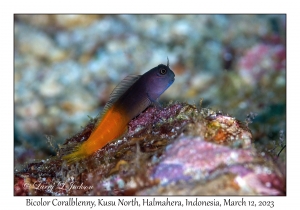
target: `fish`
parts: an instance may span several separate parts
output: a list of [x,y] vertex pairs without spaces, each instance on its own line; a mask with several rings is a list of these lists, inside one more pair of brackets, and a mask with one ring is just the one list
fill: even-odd
[[159,105],[157,100],[162,93],[172,85],[175,80],[175,74],[169,67],[169,59],[167,65],[161,64],[151,69],[142,75],[129,75],[117,85],[110,95],[109,99],[96,123],[94,128],[87,140],[73,148],[70,154],[66,154],[62,158],[70,163],[85,159],[109,143],[121,137],[127,130],[127,126],[130,121],[137,116],[152,104]]

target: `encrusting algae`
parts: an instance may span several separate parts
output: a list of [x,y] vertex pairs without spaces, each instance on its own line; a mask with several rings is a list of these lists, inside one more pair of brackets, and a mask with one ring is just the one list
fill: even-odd
[[[75,196],[84,195],[103,195],[107,196],[116,195],[241,195],[285,195],[286,189],[285,173],[281,166],[267,154],[263,154],[251,143],[252,137],[251,133],[234,118],[226,115],[216,113],[212,110],[181,102],[171,102],[165,107],[150,106],[127,124],[129,130],[124,135],[124,140],[118,141],[114,144],[109,144],[88,157],[82,162],[74,164],[68,164],[60,158],[54,157],[44,160],[30,163],[23,168],[15,171],[14,184],[14,195],[52,195],[56,196],[61,195]],[[96,121],[91,121],[85,128],[66,141],[67,146],[80,142],[89,137]],[[70,189],[71,185],[93,187],[84,189]],[[49,190],[53,183],[63,183],[65,187],[55,187]],[[220,140],[219,135],[220,131],[227,135],[222,135],[225,139]],[[44,188],[28,187],[26,186],[37,186],[37,182]],[[221,125],[211,127],[211,122],[215,125]]]
[[109,100],[104,108],[102,115],[98,120],[93,131],[87,141],[73,148],[73,152],[62,157],[63,159],[71,163],[85,158],[92,154],[103,147],[108,143],[123,135],[127,128],[127,124],[135,117],[143,111],[152,103],[157,103],[156,100],[175,80],[175,74],[169,67],[169,61],[166,65],[161,64],[142,75],[131,75],[126,77],[112,92]]

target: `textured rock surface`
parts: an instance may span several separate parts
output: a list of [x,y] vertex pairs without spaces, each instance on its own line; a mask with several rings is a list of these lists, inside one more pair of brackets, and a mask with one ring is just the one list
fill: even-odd
[[81,132],[67,140],[63,148],[59,151],[58,155],[47,160],[29,164],[19,171],[15,171],[15,195],[164,195],[251,195],[285,195],[285,176],[276,163],[271,157],[261,156],[251,142],[252,138],[251,132],[241,123],[230,117],[215,113],[207,109],[202,109],[193,105],[178,103],[172,103],[164,108],[150,107],[130,122],[128,131],[123,138],[110,143],[85,160],[69,165],[60,159],[63,151],[88,138],[94,125],[93,119]]

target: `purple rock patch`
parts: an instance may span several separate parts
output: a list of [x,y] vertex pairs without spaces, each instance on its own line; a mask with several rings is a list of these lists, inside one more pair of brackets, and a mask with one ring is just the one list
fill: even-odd
[[[240,149],[236,149],[228,147],[207,142],[198,137],[186,137],[180,139],[173,144],[166,152],[164,156],[165,157],[161,162],[154,170],[152,174],[153,178],[161,180],[162,185],[163,184],[180,180],[188,180],[192,178],[196,179],[200,179],[204,178],[211,173],[218,169],[226,167],[233,165],[240,164],[253,161],[254,157],[252,155],[251,150]],[[240,171],[242,175],[248,170],[244,168],[235,167],[234,172],[238,173]]]

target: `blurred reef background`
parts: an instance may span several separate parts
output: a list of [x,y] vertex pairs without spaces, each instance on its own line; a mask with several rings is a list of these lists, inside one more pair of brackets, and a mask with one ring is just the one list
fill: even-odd
[[130,74],[142,74],[161,63],[166,64],[168,56],[170,63],[170,67],[176,75],[174,83],[158,100],[165,106],[171,102],[182,102],[210,109],[224,116],[228,115],[244,123],[251,130],[253,143],[259,152],[266,153],[275,158],[279,157],[280,163],[285,169],[286,153],[285,147],[286,133],[286,15],[267,15],[14,15],[14,155],[15,167],[17,171],[30,162],[49,158],[55,155],[65,140],[82,130],[103,108],[115,86],[125,77]]

